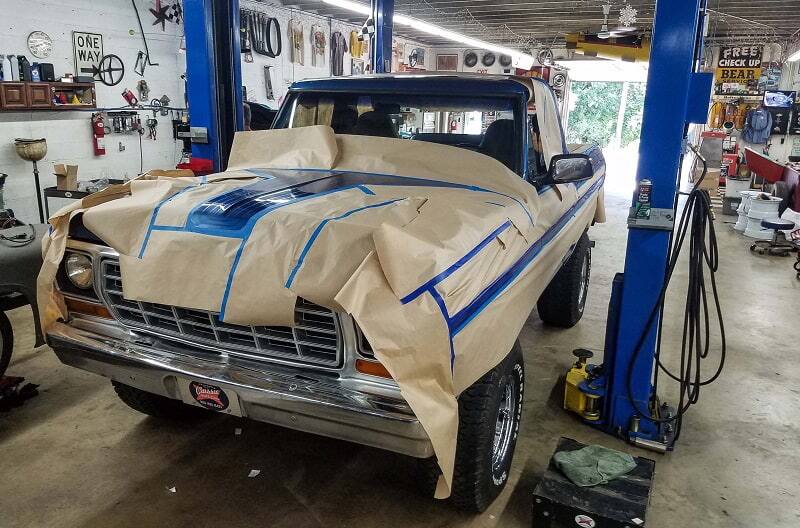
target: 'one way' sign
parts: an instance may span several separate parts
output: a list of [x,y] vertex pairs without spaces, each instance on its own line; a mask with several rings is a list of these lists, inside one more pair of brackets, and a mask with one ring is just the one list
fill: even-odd
[[94,68],[98,67],[103,56],[103,46],[102,35],[93,33],[81,32],[72,32],[75,64],[75,75],[92,76],[95,70]]

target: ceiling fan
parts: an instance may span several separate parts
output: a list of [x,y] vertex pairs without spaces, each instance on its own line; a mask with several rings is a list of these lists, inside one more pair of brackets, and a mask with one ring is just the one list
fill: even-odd
[[609,28],[608,21],[612,5],[603,5],[602,7],[604,15],[603,23],[599,30],[593,32],[589,32],[588,35],[593,35],[597,38],[602,39],[619,38],[632,36],[639,34],[639,29],[633,26],[629,26],[621,25],[614,28]]

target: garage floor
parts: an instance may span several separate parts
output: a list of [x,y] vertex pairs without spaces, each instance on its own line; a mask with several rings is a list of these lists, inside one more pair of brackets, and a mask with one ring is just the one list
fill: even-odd
[[[521,338],[527,362],[526,405],[509,486],[491,508],[481,516],[464,516],[446,505],[415,494],[412,460],[390,453],[238,419],[214,416],[194,427],[156,421],[129,410],[116,397],[107,380],[61,365],[47,347],[32,352],[32,319],[27,308],[10,313],[18,340],[10,371],[41,385],[41,395],[10,413],[0,415],[0,527],[237,526],[301,527],[324,526],[384,527],[391,526],[477,526],[530,527],[530,494],[561,434],[657,459],[656,480],[647,526],[726,527],[795,527],[800,525],[800,372],[796,357],[800,334],[800,281],[795,280],[789,259],[752,257],[745,240],[717,221],[724,265],[719,280],[728,330],[729,360],[721,380],[703,391],[700,404],[689,413],[677,452],[664,456],[641,452],[584,426],[560,409],[553,387],[572,360],[571,350],[578,347],[602,350],[607,302],[614,273],[622,269],[626,235],[623,213],[627,206],[627,197],[607,195],[609,222],[590,232],[597,243],[589,302],[583,321],[568,332],[545,329],[533,314]],[[679,302],[668,311],[665,350],[669,358],[676,356],[683,310]],[[247,478],[251,469],[262,470],[256,478]]]

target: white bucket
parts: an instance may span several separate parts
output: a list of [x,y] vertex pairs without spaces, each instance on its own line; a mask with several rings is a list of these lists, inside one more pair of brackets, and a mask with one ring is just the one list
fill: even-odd
[[772,239],[773,235],[773,230],[769,229],[763,229],[761,226],[761,218],[755,218],[747,217],[746,227],[744,231],[744,235],[754,239],[767,240]]
[[737,209],[738,218],[736,223],[733,228],[738,231],[745,231],[747,224],[747,213],[750,207],[750,203],[753,197],[763,194],[760,191],[750,190],[740,192],[741,200],[739,207]]
[[748,237],[765,240],[772,239],[774,232],[772,229],[764,229],[761,225],[761,220],[767,218],[777,218],[779,206],[782,200],[779,198],[770,196],[765,199],[757,199],[754,197],[749,200],[749,207],[747,213],[747,222],[744,234]]
[[778,216],[779,206],[782,200],[779,198],[770,196],[768,199],[754,199],[749,200],[749,206],[747,213],[748,218],[755,218],[759,219],[768,218],[777,218]]

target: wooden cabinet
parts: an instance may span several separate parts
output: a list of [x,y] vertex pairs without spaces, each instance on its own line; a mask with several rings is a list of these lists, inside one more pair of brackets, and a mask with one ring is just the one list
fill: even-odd
[[94,83],[31,82],[0,82],[0,111],[39,110],[39,111],[54,110],[92,109],[96,108],[96,97]]
[[0,102],[2,105],[3,109],[24,109],[28,107],[26,84],[21,82],[2,82],[0,85]]
[[51,88],[49,83],[26,83],[28,103],[29,107],[34,108],[51,108]]

